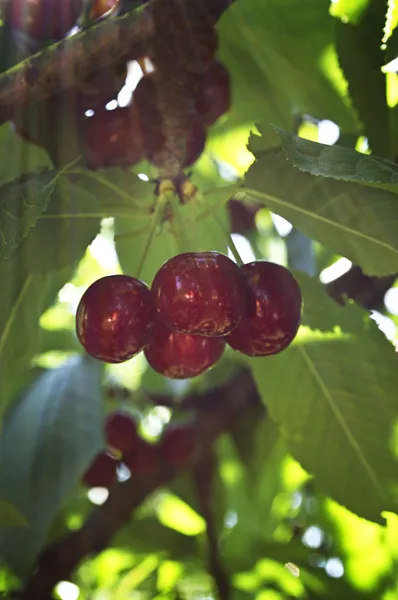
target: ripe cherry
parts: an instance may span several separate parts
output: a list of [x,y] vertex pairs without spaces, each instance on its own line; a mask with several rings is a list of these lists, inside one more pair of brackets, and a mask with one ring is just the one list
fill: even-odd
[[101,17],[110,11],[116,9],[119,4],[119,0],[95,0],[92,5],[90,13],[90,19],[97,19]]
[[148,340],[153,321],[153,306],[150,292],[145,283],[126,275],[113,275],[104,277],[94,282],[86,291],[80,301],[76,315],[76,331],[79,340],[87,352],[95,358],[111,363],[119,363],[129,359],[141,351]]
[[159,270],[155,276],[152,286],[152,292],[158,316],[167,326],[182,333],[210,336],[223,336],[232,332],[238,325],[245,308],[246,288],[244,278],[238,266],[225,255],[215,252],[182,253],[167,261]]
[[76,22],[82,10],[83,0],[10,0],[5,5],[4,19],[12,29],[22,31],[27,35],[37,40],[61,40]]
[[146,158],[155,165],[162,166],[168,155],[173,153],[178,159],[182,168],[190,166],[197,160],[204,150],[206,139],[206,131],[202,121],[197,114],[189,110],[187,114],[180,114],[178,144],[178,148],[175,140],[167,140],[164,131],[164,117],[161,111],[156,74],[152,73],[143,77],[139,82],[133,96],[133,106],[137,106],[144,148]]
[[199,83],[195,98],[196,108],[203,121],[206,126],[211,126],[224,114],[229,110],[231,103],[231,88],[230,77],[228,71],[221,62],[215,60],[203,74]]
[[199,452],[199,445],[195,430],[188,424],[177,424],[168,426],[164,432],[160,441],[160,451],[162,458],[166,464],[173,468],[180,469],[186,468],[194,462]]
[[123,459],[128,468],[135,473],[143,475],[148,475],[154,472],[157,468],[159,464],[159,449],[157,445],[152,444],[141,438],[138,438],[134,448],[124,455]]
[[120,462],[119,460],[107,452],[102,450],[96,457],[88,469],[83,476],[83,484],[90,488],[95,487],[103,487],[108,488],[115,482],[117,474],[117,468]]
[[[97,72],[79,83],[78,89],[79,93],[79,104],[82,112],[92,109],[104,108],[107,103],[115,99],[125,83],[127,75],[127,66],[124,60],[120,64],[115,67],[102,68]],[[120,110],[116,109],[118,115]],[[107,111],[108,113],[115,111]]]
[[270,262],[258,261],[243,265],[241,269],[250,289],[246,311],[242,320],[238,327],[227,337],[227,341],[232,348],[250,356],[263,356],[275,354],[286,348],[293,340],[299,328],[301,316],[302,298],[299,286],[290,271],[284,267]]
[[137,114],[136,110],[125,107],[119,107],[112,111],[102,110],[96,111],[92,117],[85,119],[84,123],[83,136],[88,166],[93,169],[97,169],[112,166],[131,166],[143,159],[143,149]]
[[158,321],[154,327],[149,341],[144,350],[145,357],[152,368],[160,374],[173,379],[185,379],[194,377],[203,373],[217,362],[223,354],[225,343],[223,339],[184,334],[171,330]]
[[124,411],[114,411],[107,415],[105,422],[105,433],[108,445],[112,448],[118,450],[124,454],[133,449],[138,437],[137,434],[137,426],[136,422],[128,412]]

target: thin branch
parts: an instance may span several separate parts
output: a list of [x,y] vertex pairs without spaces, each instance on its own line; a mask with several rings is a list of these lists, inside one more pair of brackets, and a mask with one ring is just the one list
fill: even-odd
[[[153,15],[154,9],[164,0],[152,0],[141,12],[132,11],[120,17],[105,19],[97,25],[81,33],[74,35],[30,57],[9,70],[0,77],[0,124],[11,119],[18,111],[25,110],[30,104],[35,104],[76,85],[100,69],[119,65],[123,61],[133,60],[142,57],[153,44],[155,35],[159,36],[159,31],[155,31]],[[215,22],[234,0],[178,0],[182,10],[192,19],[205,13],[210,22]]]
[[[109,545],[113,537],[122,526],[129,521],[131,514],[151,493],[171,480],[176,475],[174,471],[164,466],[159,466],[158,470],[149,477],[135,475],[127,481],[116,484],[111,490],[107,501],[101,506],[95,508],[80,530],[71,533],[46,548],[39,558],[36,571],[32,575],[23,591],[19,592],[17,597],[21,600],[49,600],[54,586],[61,580],[70,579],[74,571],[81,561],[88,555],[98,554]],[[207,452],[219,434],[231,427],[252,404],[260,401],[252,378],[248,372],[241,372],[224,388],[209,391],[205,396],[206,404],[218,407],[210,412],[206,410],[199,411],[195,424],[196,431],[202,442],[203,452]],[[188,400],[188,404],[200,405],[200,394],[194,394]],[[199,461],[203,456],[198,456]]]

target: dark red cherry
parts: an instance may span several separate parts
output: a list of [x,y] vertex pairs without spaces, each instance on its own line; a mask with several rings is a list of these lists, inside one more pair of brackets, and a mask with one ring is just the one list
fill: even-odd
[[117,468],[120,462],[118,459],[105,451],[101,451],[96,457],[88,469],[83,476],[83,484],[90,488],[95,487],[102,487],[109,488],[116,480],[117,472]]
[[74,26],[82,10],[83,0],[10,0],[5,3],[4,15],[4,19],[12,29],[22,31],[27,35],[37,40],[58,40],[64,37],[69,30]]
[[94,0],[91,7],[90,16],[91,19],[97,19],[101,17],[110,11],[116,9],[119,4],[119,0]]
[[196,108],[203,121],[206,126],[211,126],[224,114],[229,110],[231,103],[231,88],[230,77],[228,71],[221,62],[215,60],[203,74],[199,83],[195,98]]
[[143,151],[142,140],[136,111],[128,107],[119,107],[111,111],[103,109],[95,112],[93,116],[84,120],[83,138],[86,151],[86,157],[88,166],[93,169],[115,166],[131,166],[143,159]]
[[127,411],[114,411],[107,415],[105,422],[105,433],[107,442],[110,447],[120,451],[123,454],[133,449],[138,437],[137,432],[137,424],[133,417]]
[[[127,66],[124,60],[120,64],[113,67],[102,68],[97,72],[91,75],[86,79],[80,82],[78,87],[79,95],[79,101],[80,107],[83,112],[92,109],[104,108],[107,103],[115,99],[122,88],[125,82],[127,75]],[[128,111],[124,111],[127,119]],[[120,110],[116,109],[118,115]],[[106,111],[112,113],[115,111]]]
[[302,298],[298,283],[287,268],[267,261],[258,261],[243,265],[241,269],[250,289],[246,311],[241,322],[235,330],[227,337],[227,341],[232,348],[250,356],[263,356],[275,354],[286,348],[293,340],[298,330],[301,318]]
[[158,468],[159,462],[159,449],[157,445],[152,444],[141,438],[138,438],[137,442],[132,450],[125,454],[123,458],[123,461],[132,472],[143,475],[147,475],[153,473]]
[[152,368],[160,374],[173,379],[185,379],[194,377],[203,373],[217,362],[223,354],[225,343],[223,339],[184,334],[171,330],[158,321],[152,331],[150,339],[144,350],[145,357]]
[[152,292],[158,317],[169,327],[183,333],[210,336],[225,336],[235,329],[240,321],[245,308],[246,287],[244,279],[238,266],[225,255],[215,252],[182,253],[167,261],[159,270],[155,276],[152,286]]
[[163,461],[172,468],[181,469],[186,468],[194,462],[199,452],[199,441],[194,428],[188,424],[176,424],[168,426],[164,432],[160,441],[160,451]]
[[126,275],[113,275],[101,278],[92,284],[86,291],[80,301],[76,315],[76,331],[79,340],[87,352],[95,358],[111,363],[119,363],[129,359],[141,351],[148,340],[153,321],[154,313],[151,294],[145,283]]

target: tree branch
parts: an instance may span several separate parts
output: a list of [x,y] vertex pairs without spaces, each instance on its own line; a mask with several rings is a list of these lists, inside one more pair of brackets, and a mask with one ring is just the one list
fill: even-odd
[[[117,532],[130,518],[132,511],[142,504],[148,495],[171,480],[176,472],[161,464],[157,471],[149,477],[134,475],[127,481],[116,484],[111,490],[107,501],[93,511],[80,530],[71,533],[46,548],[39,558],[37,568],[24,588],[17,597],[21,600],[50,600],[53,587],[61,580],[70,579],[75,569],[85,556],[99,553],[108,546],[112,538]],[[223,388],[210,391],[204,396],[207,405],[214,408],[210,411],[205,409],[198,412],[195,424],[195,429],[202,442],[203,451],[197,458],[198,462],[208,450],[219,434],[228,429],[242,417],[249,407],[260,402],[251,374],[243,371]],[[188,405],[200,406],[201,395],[195,394],[186,399]]]
[[[155,37],[161,34],[155,27],[153,16],[154,8],[164,0],[152,0],[138,15],[134,10],[120,17],[106,19],[85,31],[72,36],[39,52],[5,72],[0,78],[0,124],[13,118],[18,112],[76,85],[100,69],[119,65],[123,61],[133,60],[144,56],[152,45]],[[235,0],[178,0],[182,10],[191,19],[205,15],[210,22],[215,23],[222,14]]]

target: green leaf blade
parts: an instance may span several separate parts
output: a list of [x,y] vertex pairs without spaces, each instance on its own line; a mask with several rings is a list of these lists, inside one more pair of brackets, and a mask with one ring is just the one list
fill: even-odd
[[103,446],[102,419],[103,412],[101,382],[102,364],[87,357],[75,356],[58,368],[47,372],[37,379],[18,405],[14,408],[5,424],[0,442],[0,496],[14,505],[27,519],[29,527],[16,533],[0,532],[0,551],[3,558],[19,575],[28,571],[44,542],[50,524],[64,498],[78,482],[79,478],[94,456]]
[[[394,425],[398,417],[398,403],[396,391],[398,385],[397,356],[392,346],[365,313],[355,306],[350,306],[345,309],[337,306],[334,312],[336,326],[342,328],[332,333],[306,330],[305,335],[280,355],[250,362],[260,392],[274,420],[278,424],[292,454],[308,472],[315,476],[315,481],[324,492],[360,516],[378,522],[382,522],[381,513],[385,511],[396,511],[398,507],[398,488],[396,484],[396,475],[398,464],[398,450],[394,444]],[[362,314],[361,331],[350,331],[349,323],[339,322],[339,314],[346,310],[355,315]],[[301,276],[305,301],[306,292],[306,277]],[[319,283],[319,298],[323,287]]]

